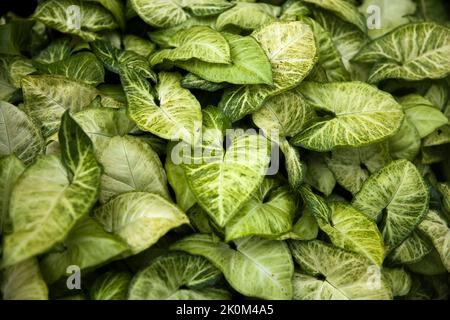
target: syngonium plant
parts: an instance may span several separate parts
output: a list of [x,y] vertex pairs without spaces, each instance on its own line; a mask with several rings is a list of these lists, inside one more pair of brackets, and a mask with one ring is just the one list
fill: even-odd
[[[442,0],[417,1],[347,0],[230,1],[224,0],[42,0],[29,18],[6,12],[0,19],[0,232],[1,240],[0,285],[3,299],[238,299],[242,297],[268,299],[447,299],[449,294],[450,248],[450,24],[448,3]],[[73,291],[68,278],[73,267],[81,271],[80,285]]]

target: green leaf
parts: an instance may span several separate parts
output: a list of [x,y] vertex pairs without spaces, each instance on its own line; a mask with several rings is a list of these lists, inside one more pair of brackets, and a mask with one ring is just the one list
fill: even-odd
[[435,108],[433,108],[419,105],[417,106],[405,109],[405,114],[410,123],[413,124],[419,134],[420,138],[423,138],[431,133],[438,128],[448,123],[449,121],[447,117]]
[[[57,131],[59,127],[62,114],[68,109],[74,114],[84,109],[100,94],[102,104],[104,101],[107,105],[111,102],[111,107],[117,107],[118,102],[113,99],[103,95],[93,87],[86,84],[71,80],[61,76],[41,75],[23,77],[22,84],[25,105],[23,110],[34,120],[40,124],[42,133],[45,139]],[[53,88],[49,92],[48,88]]]
[[274,22],[252,33],[252,37],[258,42],[270,61],[272,72],[273,83],[267,83],[263,85],[255,85],[235,87],[225,90],[221,100],[219,106],[232,121],[238,120],[260,108],[265,99],[295,87],[306,77],[313,67],[316,61],[316,49],[313,32],[309,26],[301,22]]
[[110,43],[106,41],[96,41],[90,44],[93,51],[96,55],[103,63],[107,69],[115,73],[121,73],[122,68],[128,72],[135,72],[143,77],[151,79],[156,82],[156,76],[151,69],[149,64],[145,58],[131,51],[117,49]]
[[14,155],[11,155],[0,158],[0,194],[2,194],[2,197],[0,197],[0,235],[5,232],[10,232],[10,228],[9,207],[10,199],[12,190],[17,180],[26,168],[19,159]]
[[447,224],[447,223],[436,211],[430,210],[423,221],[419,224],[418,229],[425,233],[431,241],[439,254],[442,262],[449,273],[450,271],[450,229]]
[[[171,156],[167,156],[165,162],[165,170],[167,175],[167,179],[170,185],[174,191],[176,199],[176,204],[184,211],[186,211],[192,207],[197,201],[194,195],[190,189],[185,172],[182,166],[173,162]],[[172,148],[170,148],[167,154],[171,154]]]
[[322,193],[326,196],[330,196],[336,184],[336,180],[332,171],[327,167],[328,158],[326,154],[320,153],[313,153],[308,155],[306,159],[306,166],[307,168],[305,178],[305,182],[313,187]]
[[155,51],[156,47],[156,45],[150,41],[131,34],[127,35],[123,38],[124,49],[128,51],[132,51],[144,57],[149,57],[149,55]]
[[206,91],[210,92],[214,92],[222,89],[226,87],[228,85],[225,83],[217,83],[206,80],[192,73],[189,73],[184,76],[182,81],[181,83],[182,87],[186,88],[187,89],[197,89]]
[[[180,145],[183,152],[181,160],[189,185],[199,204],[219,226],[223,227],[237,212],[239,208],[250,196],[262,182],[270,161],[269,154],[269,142],[261,135],[246,133],[239,135],[228,136],[230,143],[227,150],[223,150],[224,134],[225,130],[229,128],[229,123],[218,109],[210,107],[203,110],[203,139],[202,146],[198,146],[192,151]],[[172,160],[180,155],[173,151]]]
[[367,179],[360,191],[353,199],[352,204],[358,209],[372,219],[376,220],[381,216],[381,227],[387,252],[391,251],[405,240],[422,220],[426,214],[428,209],[429,196],[427,188],[418,170],[413,164],[406,160],[397,160],[390,163],[384,167]]
[[83,0],[86,1],[96,2],[100,4],[105,8],[112,14],[122,30],[125,28],[125,18],[124,13],[125,7],[122,2],[121,0]]
[[436,249],[432,246],[430,253],[417,262],[407,265],[408,269],[415,273],[415,274],[419,274],[427,276],[446,275],[448,272],[442,262],[439,254]]
[[232,63],[230,49],[230,47],[225,37],[218,32],[206,26],[196,26],[176,33],[170,40],[170,45],[174,49],[164,49],[157,52],[150,57],[150,65],[153,66],[165,62],[185,61],[191,59],[197,59],[201,61],[213,63],[226,64]]
[[304,209],[301,216],[295,223],[289,235],[289,238],[297,240],[311,240],[316,239],[318,234],[319,228],[316,220],[310,210]]
[[205,16],[216,15],[226,10],[227,10],[236,4],[231,2],[231,3],[226,0],[181,0],[181,3],[184,8],[190,11],[193,15],[198,16]]
[[412,280],[409,274],[402,268],[383,268],[382,272],[386,279],[390,284],[392,288],[394,298],[395,297],[408,295],[412,285]]
[[96,278],[90,290],[90,295],[93,300],[126,300],[128,291],[129,284],[132,278],[130,274],[126,272],[117,272],[109,271]]
[[219,30],[226,30],[230,27],[235,26],[245,30],[253,30],[271,22],[275,21],[277,16],[279,16],[281,9],[280,7],[275,6],[265,3],[259,3],[237,2],[234,7],[222,13],[217,17],[216,28]]
[[7,23],[0,25],[0,54],[16,55],[20,55],[21,53],[31,41],[30,32],[35,22],[33,20],[27,19],[14,18]]
[[44,141],[39,131],[39,130],[33,122],[25,113],[15,106],[4,101],[0,101],[0,156],[15,154],[23,163],[27,165],[33,162],[36,157],[44,151]]
[[86,41],[93,41],[99,38],[96,32],[115,29],[119,26],[116,21],[109,11],[97,4],[76,0],[49,0],[40,4],[35,11],[33,17],[46,25],[63,33],[67,33],[78,36]]
[[47,73],[55,75],[61,75],[73,80],[78,80],[87,84],[90,85],[96,86],[104,81],[104,70],[103,66],[93,53],[86,52],[80,52],[64,60],[57,61],[47,65],[42,65],[38,67],[43,73]]
[[337,300],[387,300],[392,299],[392,293],[388,283],[381,273],[380,269],[358,254],[352,253],[339,248],[333,247],[321,241],[315,240],[313,241],[292,241],[290,245],[293,256],[295,260],[301,267],[304,274],[296,274],[294,277],[294,299],[303,300]]
[[196,59],[185,61],[178,61],[174,62],[175,65],[201,77],[206,80],[214,82],[226,82],[236,84],[257,84],[261,83],[268,84],[272,84],[272,75],[270,63],[265,53],[256,40],[248,36],[245,37],[227,33],[222,33],[227,41],[230,48],[231,64],[213,64]]
[[60,251],[50,252],[44,257],[40,263],[43,276],[47,283],[53,283],[66,274],[67,268],[72,265],[76,265],[81,269],[92,268],[108,261],[127,251],[129,247],[113,235],[107,232],[94,220],[90,216],[85,216],[72,228],[63,242],[64,246],[64,250]]
[[327,160],[328,167],[333,173],[338,183],[353,194],[356,194],[360,189],[366,179],[372,174],[388,163],[391,159],[387,149],[384,144],[373,144],[365,147],[355,148],[340,148],[332,151],[332,157]]
[[311,3],[324,9],[330,11],[336,15],[343,20],[352,24],[358,28],[363,32],[366,33],[367,29],[366,20],[363,15],[359,13],[358,9],[351,2],[344,0],[303,0],[307,3]]
[[7,268],[3,271],[1,290],[2,291],[4,300],[48,300],[48,289],[46,284],[41,275],[38,262],[35,258],[31,258]]
[[200,255],[206,258],[219,269],[222,271],[227,281],[232,287],[243,295],[265,299],[291,299],[292,295],[292,286],[291,281],[294,270],[292,259],[286,244],[280,241],[268,240],[252,237],[235,240],[236,250],[232,249],[225,243],[215,240],[211,235],[201,234],[196,234],[185,238],[172,245],[171,249],[185,251],[191,254]]
[[243,206],[239,209],[239,213],[234,216],[226,225],[225,233],[227,242],[233,240],[243,237],[252,236],[259,236],[265,238],[274,239],[290,231],[292,227],[292,221],[296,206],[295,199],[286,186],[282,186],[278,181],[274,179],[266,178],[257,190]]
[[419,261],[432,251],[432,245],[427,242],[422,234],[416,230],[414,230],[411,235],[402,242],[398,247],[393,250],[387,258],[387,262],[388,261],[394,264],[410,264],[415,263]]
[[445,2],[438,0],[417,0],[417,10],[416,14],[421,18],[427,21],[435,21],[441,23],[445,22],[449,19],[445,6]]
[[73,116],[74,118],[83,130],[90,138],[94,146],[96,156],[100,159],[103,152],[108,146],[112,138],[116,136],[124,136],[135,128],[135,124],[126,116],[126,109],[119,109],[105,108],[89,107],[77,113]]
[[136,254],[146,249],[155,243],[165,234],[170,230],[181,225],[189,222],[186,215],[176,206],[164,198],[157,194],[144,192],[129,192],[117,196],[107,203],[95,210],[94,217],[108,232],[116,235],[128,244],[133,254]]
[[65,37],[61,38],[58,38],[51,42],[47,47],[40,51],[37,55],[33,57],[33,60],[39,63],[44,64],[50,64],[59,61],[67,59],[71,56],[72,50],[70,44],[71,41],[70,38]]
[[419,134],[415,126],[405,117],[401,126],[398,132],[390,138],[388,140],[389,151],[391,155],[394,159],[406,159],[410,161],[413,161],[419,153],[421,144],[421,139]]
[[170,253],[159,257],[152,261],[149,266],[139,272],[133,279],[129,290],[128,299],[133,300],[177,300],[181,299],[186,300],[203,300],[218,299],[223,300],[231,298],[229,294],[226,290],[211,287],[220,278],[220,271],[204,258],[181,253]]
[[316,41],[316,45],[318,53],[318,65],[315,67],[320,67],[325,73],[327,82],[340,81],[350,81],[350,74],[346,69],[342,60],[340,52],[337,50],[330,33],[326,30],[316,21],[308,17],[303,17],[299,20],[309,25],[313,30]]
[[62,124],[59,134],[59,140],[61,147],[62,161],[55,156],[49,156],[41,157],[23,173],[14,186],[10,201],[10,215],[13,233],[4,236],[3,253],[3,266],[8,266],[22,261],[46,251],[63,239],[78,220],[87,214],[97,198],[101,170],[95,158],[92,144],[89,138],[66,112],[62,120]]
[[[426,22],[422,23],[413,23],[402,26],[383,36],[373,41],[366,46],[352,59],[357,62],[371,63],[375,63],[370,73],[369,82],[375,83],[388,78],[401,79],[412,81],[416,81],[426,79],[438,79],[443,78],[450,73],[450,63],[447,58],[450,54],[450,29],[433,23]],[[425,44],[418,47],[419,43]]]
[[332,243],[338,247],[361,254],[379,266],[382,264],[384,257],[384,250],[382,237],[375,223],[350,205],[340,202],[332,202],[327,205],[325,201],[320,197],[311,192],[309,188],[303,187],[299,190],[301,190],[302,197],[307,207],[315,217],[320,228],[329,236]]
[[101,155],[98,159],[103,167],[103,174],[101,178],[100,201],[104,203],[115,196],[130,191],[138,191],[155,193],[167,199],[170,199],[166,176],[160,160],[158,156],[149,145],[136,137],[126,136],[117,136],[110,139],[108,146],[104,149]]
[[162,138],[173,140],[181,139],[189,143],[193,143],[195,129],[198,127],[202,120],[200,104],[192,93],[188,90],[181,87],[180,83],[181,79],[181,75],[177,73],[161,72],[158,75],[158,82],[156,86],[157,98],[159,105],[155,102],[155,98],[149,91],[149,84],[145,79],[133,73],[125,71],[121,73],[121,79],[128,102],[128,114],[136,123],[138,127],[142,130],[150,132]]
[[285,140],[279,146],[283,153],[285,158],[285,165],[289,184],[292,190],[297,190],[300,186],[304,179],[305,166],[301,161],[300,157],[300,153],[298,149]]
[[392,96],[370,85],[360,82],[343,82],[322,84],[318,83],[306,82],[300,85],[299,90],[310,105],[332,115],[323,118],[297,135],[290,141],[294,144],[317,151],[328,151],[334,148],[347,146],[358,147],[381,141],[394,134],[399,128],[403,119],[403,113],[399,104],[394,100]]

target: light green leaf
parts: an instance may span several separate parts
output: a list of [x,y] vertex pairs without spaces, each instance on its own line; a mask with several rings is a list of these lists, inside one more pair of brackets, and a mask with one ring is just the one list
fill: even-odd
[[191,59],[197,59],[206,62],[224,64],[228,64],[232,63],[230,51],[230,47],[226,39],[218,32],[206,26],[196,26],[176,33],[170,40],[169,45],[175,48],[171,49],[164,49],[157,52],[150,57],[150,65],[153,66],[165,62],[185,61]]
[[43,276],[47,283],[53,283],[66,274],[67,268],[72,265],[76,265],[81,269],[92,268],[98,265],[106,262],[122,254],[128,250],[127,245],[113,235],[105,231],[95,220],[88,216],[85,216],[71,229],[64,241],[64,250],[60,251],[50,252],[44,257],[40,263]]
[[58,38],[51,42],[47,47],[40,51],[37,55],[33,57],[33,60],[39,63],[45,64],[49,64],[69,58],[72,52],[70,45],[70,38],[64,37],[62,38]]
[[187,89],[197,89],[206,91],[210,92],[214,92],[222,89],[226,87],[228,85],[225,83],[217,83],[206,80],[192,73],[189,73],[184,76],[182,81],[181,82],[182,87],[186,88]]
[[230,27],[235,26],[245,30],[253,30],[271,22],[275,21],[277,16],[279,16],[282,8],[265,3],[257,3],[237,2],[234,7],[220,14],[217,19],[216,26],[217,30],[226,30]]
[[109,271],[96,278],[94,283],[90,289],[90,295],[93,300],[127,300],[128,289],[132,276],[126,272],[117,272]]
[[260,108],[265,99],[295,87],[306,77],[313,67],[316,61],[316,49],[313,32],[309,26],[301,22],[274,22],[252,33],[252,37],[259,43],[270,61],[272,72],[273,84],[243,86],[239,87],[232,87],[225,91],[220,102],[219,106],[232,121],[238,120]]
[[237,35],[226,33],[222,33],[229,45],[232,64],[212,64],[197,59],[185,61],[178,61],[174,63],[177,66],[197,75],[206,80],[214,82],[225,82],[237,84],[257,84],[259,83],[272,84],[272,75],[270,63],[265,53],[256,40],[249,36],[244,37]]
[[63,239],[79,219],[86,215],[97,199],[101,170],[95,158],[92,144],[89,138],[66,111],[63,117],[59,137],[61,147],[62,161],[55,156],[49,156],[41,157],[23,173],[14,186],[10,201],[10,215],[13,233],[4,236],[3,253],[3,266],[8,266],[22,261],[46,251]]
[[448,182],[446,183],[439,183],[438,185],[438,189],[442,196],[442,201],[443,207],[450,215],[450,183]]
[[419,153],[421,144],[421,139],[419,134],[415,126],[405,117],[401,126],[398,132],[390,138],[388,140],[389,151],[391,155],[394,159],[406,159],[410,161],[413,161]]
[[26,168],[19,159],[14,155],[10,155],[0,158],[0,193],[3,197],[0,197],[0,235],[6,232],[10,232],[10,228],[9,207],[11,193],[14,186],[17,180]]
[[135,124],[126,116],[126,109],[98,108],[94,107],[89,107],[77,113],[73,116],[74,118],[91,140],[94,146],[95,152],[97,157],[100,158],[103,152],[108,146],[112,138],[116,136],[124,136],[135,128]]
[[332,243],[338,247],[361,254],[379,266],[382,264],[384,257],[384,250],[382,237],[375,223],[350,205],[340,202],[331,202],[328,206],[322,198],[314,194],[307,187],[302,187],[301,190],[302,197],[307,207],[315,217],[320,228],[329,236]]
[[280,18],[280,20],[285,21],[293,21],[297,20],[297,18],[301,16],[305,16],[310,14],[310,11],[308,7],[305,3],[295,0],[286,0],[282,5],[282,12]]
[[[118,102],[113,99],[103,95],[93,87],[86,84],[71,80],[61,76],[40,75],[28,76],[22,80],[22,88],[25,102],[24,109],[27,114],[41,125],[41,130],[45,139],[55,133],[59,127],[61,117],[65,110],[69,110],[74,114],[84,109],[99,95],[101,96],[101,101],[113,107],[117,107]],[[47,88],[52,88],[51,92]]]
[[350,61],[368,41],[367,35],[352,25],[343,21],[332,14],[320,11],[315,11],[314,16],[315,20],[322,25],[323,28],[329,32],[333,40],[334,44],[340,53],[344,64],[346,68],[351,74],[353,80],[359,79],[364,81],[366,78],[361,79],[358,72],[355,67]]
[[312,240],[316,238],[318,234],[319,228],[316,220],[310,210],[304,209],[301,216],[295,223],[289,235],[289,238],[297,240]]
[[156,82],[156,76],[151,69],[149,64],[145,58],[131,51],[117,49],[110,43],[106,41],[97,41],[90,44],[93,51],[96,55],[103,63],[107,69],[115,73],[121,73],[122,68],[128,72],[137,72],[141,77],[149,78]]
[[304,177],[305,167],[300,158],[300,153],[298,149],[285,140],[279,146],[283,153],[285,158],[285,165],[289,184],[292,190],[297,190],[300,186],[303,181]]
[[424,98],[431,102],[432,105],[445,112],[445,110],[449,97],[450,93],[450,89],[448,84],[444,79],[443,81],[439,81],[432,84],[431,85],[426,92],[424,96]]
[[181,299],[198,300],[221,299],[222,300],[229,299],[230,295],[227,291],[210,287],[220,278],[220,271],[204,258],[181,253],[170,253],[159,257],[152,261],[149,266],[139,272],[133,279],[129,290],[128,299],[133,300],[177,300]]
[[308,17],[303,17],[299,20],[309,25],[313,30],[316,41],[316,45],[318,53],[318,63],[316,67],[322,68],[326,76],[326,82],[341,81],[350,81],[350,74],[346,69],[342,60],[340,52],[337,50],[330,33],[326,30],[316,21]]
[[46,284],[42,278],[37,260],[35,258],[31,258],[7,268],[3,271],[1,290],[2,291],[4,300],[48,300],[48,289]]
[[[202,146],[197,146],[191,153],[191,149],[183,150],[182,163],[190,187],[201,207],[208,212],[210,216],[218,225],[223,227],[237,212],[239,208],[250,196],[262,182],[270,160],[269,143],[264,136],[246,133],[239,135],[228,136],[230,143],[226,151],[223,147],[225,129],[229,129],[229,124],[219,109],[211,107],[203,110],[203,137]],[[175,152],[171,157],[178,156]]]
[[227,10],[235,5],[232,1],[231,3],[226,0],[180,0],[183,7],[191,12],[196,16],[205,16],[216,15],[226,10]]
[[132,51],[144,57],[147,57],[156,50],[156,45],[150,41],[131,34],[127,35],[123,38],[124,49],[130,51]]
[[296,207],[295,198],[286,187],[281,185],[276,179],[266,178],[256,191],[244,205],[240,208],[238,213],[227,223],[225,231],[225,238],[227,242],[238,238],[250,236],[259,236],[265,238],[274,239],[290,231],[292,227],[292,221]]
[[359,28],[362,32],[366,33],[367,29],[366,20],[363,15],[359,13],[358,9],[350,1],[342,0],[302,0],[307,3],[311,3],[324,9],[330,11],[336,15],[343,20],[350,23]]
[[294,279],[294,299],[303,300],[331,300],[335,299],[340,300],[381,300],[392,299],[392,293],[388,283],[381,273],[380,269],[358,254],[352,253],[339,248],[333,247],[321,241],[316,240],[312,241],[291,241],[290,246],[294,259],[298,263],[305,274],[296,275]]
[[160,72],[158,75],[158,82],[156,86],[157,98],[158,104],[149,89],[149,83],[143,78],[131,72],[121,72],[121,80],[128,102],[128,114],[141,130],[150,132],[162,138],[172,140],[181,139],[189,143],[193,143],[195,129],[198,128],[202,120],[200,104],[192,93],[188,90],[181,87],[180,83],[181,79],[181,75],[177,73]]
[[332,151],[332,157],[327,160],[328,167],[333,173],[338,183],[353,194],[356,194],[360,189],[366,179],[373,173],[377,171],[391,160],[390,156],[386,147],[384,144],[373,144],[365,147],[355,148],[340,148]]
[[33,17],[46,25],[63,33],[67,33],[81,37],[84,41],[93,41],[99,38],[96,32],[115,29],[119,26],[116,21],[109,11],[97,4],[76,0],[49,0],[40,4],[35,11]]
[[90,85],[96,86],[104,81],[104,70],[103,66],[93,53],[85,52],[80,52],[64,60],[57,61],[47,65],[41,65],[37,67],[41,70],[41,72],[57,75],[61,75],[73,80],[78,80],[87,84]]
[[449,121],[447,117],[441,112],[435,108],[427,107],[421,105],[405,109],[405,114],[410,123],[413,124],[419,134],[420,138],[424,138],[426,136],[430,134],[436,129],[448,123]]
[[[376,83],[387,78],[402,79],[412,81],[416,81],[426,79],[438,79],[443,78],[450,73],[450,62],[447,58],[450,54],[450,29],[433,23],[426,22],[422,23],[413,23],[402,26],[383,36],[373,41],[366,46],[352,59],[357,62],[371,63],[375,63],[370,73],[369,82]],[[419,42],[424,45],[418,46]]]
[[101,178],[100,201],[104,203],[115,196],[130,191],[138,191],[155,193],[167,199],[170,199],[166,176],[160,160],[158,156],[149,145],[136,137],[126,136],[117,136],[110,139],[108,146],[105,148],[98,159],[104,170]]
[[4,101],[0,101],[0,156],[15,154],[23,163],[27,165],[33,162],[36,157],[44,151],[44,141],[38,129],[31,119],[22,111],[17,107]]
[[94,217],[108,232],[116,235],[128,244],[133,254],[136,254],[146,249],[155,243],[165,234],[170,230],[181,225],[189,222],[187,216],[176,206],[164,198],[157,194],[144,192],[130,192],[119,195],[99,208],[95,210]]
[[328,156],[323,153],[313,153],[308,155],[306,159],[306,166],[307,168],[305,178],[305,182],[313,187],[322,193],[326,196],[330,196],[336,184],[336,180],[332,171],[327,167]]
[[[167,179],[170,185],[175,193],[176,200],[176,204],[184,211],[186,211],[192,207],[197,201],[194,195],[190,189],[184,170],[180,164],[176,165],[172,160],[172,156],[167,156],[165,162],[165,170],[167,175]],[[168,152],[169,155],[171,154],[172,149],[170,148]]]
[[428,210],[429,195],[428,190],[419,172],[413,164],[406,160],[397,160],[390,163],[381,169],[366,180],[359,193],[354,197],[352,202],[354,206],[369,217],[375,220],[381,218],[381,227],[387,252],[391,251],[405,240],[422,220],[426,214]]
[[436,211],[430,210],[423,221],[419,224],[418,229],[424,232],[431,241],[439,254],[442,262],[449,273],[450,271],[450,229],[447,223]]
[[100,4],[105,8],[112,14],[122,30],[125,28],[125,19],[124,12],[125,8],[121,0],[83,0],[86,1],[96,2]]
[[396,248],[389,255],[386,260],[394,264],[410,264],[415,263],[419,261],[432,251],[432,245],[428,243],[429,242],[422,238],[424,237],[421,233],[416,230],[415,229],[409,237],[405,240]]
[[328,151],[334,148],[347,146],[358,147],[381,141],[394,134],[399,128],[403,119],[403,113],[399,104],[394,100],[392,96],[370,85],[360,82],[343,82],[322,84],[318,83],[306,82],[300,85],[299,90],[310,105],[329,114],[329,117],[325,117],[297,135],[290,141],[294,144],[317,151]]
[[446,275],[448,272],[442,262],[439,254],[436,249],[432,246],[430,253],[429,253],[419,261],[412,264],[408,264],[407,267],[410,270],[415,273],[427,276]]
[[171,249],[185,251],[191,254],[200,255],[206,258],[219,269],[222,271],[227,281],[232,287],[243,295],[265,299],[291,299],[292,295],[292,285],[291,281],[294,270],[292,259],[287,246],[284,242],[271,240],[267,240],[254,237],[240,239],[235,241],[236,246],[236,250],[232,249],[225,243],[215,240],[211,235],[201,234],[196,234],[185,238],[172,245]]
[[402,268],[383,268],[382,272],[386,279],[390,284],[392,288],[393,294],[395,297],[407,295],[411,288],[412,284],[412,280],[409,274]]
[[214,233],[214,231],[211,225],[208,215],[198,204],[194,204],[187,212],[187,214],[189,218],[191,226],[200,233],[204,233],[209,234]]

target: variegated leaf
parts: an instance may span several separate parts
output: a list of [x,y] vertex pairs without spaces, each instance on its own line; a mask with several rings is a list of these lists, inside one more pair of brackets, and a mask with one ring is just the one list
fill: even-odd
[[450,62],[447,58],[450,54],[450,29],[440,25],[428,22],[421,23],[413,23],[402,26],[396,29],[382,37],[373,41],[366,46],[352,59],[357,62],[375,63],[370,73],[369,82],[376,83],[382,80],[391,78],[415,81],[426,79],[438,79],[443,78],[450,73]]
[[156,100],[149,90],[150,86],[146,80],[137,74],[123,70],[121,73],[121,80],[128,102],[128,114],[141,130],[150,132],[162,138],[172,140],[181,139],[189,143],[193,143],[195,128],[200,126],[202,119],[200,104],[192,93],[188,90],[181,87],[181,75],[177,73],[162,72],[158,74],[158,82],[155,89],[157,94]]
[[410,161],[413,161],[419,153],[421,144],[421,139],[419,134],[415,126],[405,117],[401,126],[398,132],[390,138],[388,139],[388,143],[389,151],[391,155],[394,159],[406,159]]
[[194,26],[194,27],[180,31],[171,38],[169,44],[174,49],[165,49],[158,51],[150,57],[150,61],[151,67],[161,63],[184,61],[191,59],[197,59],[206,62],[224,64],[230,64],[233,62],[231,58],[230,47],[225,37],[218,32],[206,26]]
[[170,249],[185,251],[191,254],[203,256],[223,272],[226,279],[231,286],[240,293],[250,297],[255,297],[265,299],[291,299],[292,295],[292,285],[291,281],[294,270],[292,259],[287,246],[284,242],[251,237],[240,239],[235,241],[236,249],[232,249],[226,244],[216,239],[212,235],[200,234],[195,234],[179,241],[172,245]]
[[277,180],[266,178],[256,191],[244,205],[240,208],[238,213],[227,223],[225,231],[225,239],[227,242],[239,238],[249,236],[258,236],[271,239],[274,239],[290,231],[292,227],[292,221],[296,206],[294,197],[285,186],[282,186]]
[[61,32],[76,35],[87,41],[92,41],[99,38],[96,32],[118,28],[117,22],[108,10],[97,4],[92,3],[79,0],[48,0],[40,4],[35,11],[33,17],[44,24]]
[[[226,151],[223,147],[225,129],[229,128],[229,122],[218,109],[210,107],[203,110],[203,140],[201,146],[196,146],[194,150],[183,148],[182,163],[191,189],[201,207],[208,212],[210,216],[218,225],[223,227],[237,212],[239,208],[250,196],[262,182],[270,160],[269,142],[262,135],[258,135],[246,133],[239,135],[228,136],[230,143]],[[171,156],[177,156],[176,151]]]
[[63,117],[59,138],[61,149],[62,159],[52,156],[41,157],[23,173],[16,183],[11,195],[10,206],[10,215],[13,232],[4,237],[2,266],[8,266],[22,261],[46,251],[63,239],[79,219],[86,215],[97,199],[101,169],[95,158],[92,142],[66,111]]
[[90,289],[90,295],[93,300],[126,300],[127,298],[129,285],[132,277],[130,273],[126,272],[119,272],[109,271],[96,278],[95,281]]
[[328,167],[327,163],[329,158],[326,154],[322,153],[310,153],[306,158],[306,164],[307,168],[305,178],[305,182],[328,197],[330,196],[336,184],[336,180],[332,171]]
[[147,58],[148,57],[156,50],[156,45],[152,42],[146,39],[138,37],[138,36],[130,34],[128,34],[123,38],[123,42],[124,48],[125,50],[134,52],[142,56]]
[[237,27],[240,29],[249,30],[253,30],[276,20],[276,17],[281,13],[281,8],[276,6],[264,3],[237,2],[234,7],[220,14],[217,19],[216,26],[217,30],[226,30],[232,27]]
[[358,147],[374,143],[385,139],[394,134],[399,128],[403,119],[403,113],[400,105],[394,100],[392,96],[370,85],[360,82],[344,82],[323,84],[307,82],[300,85],[299,90],[310,105],[329,114],[298,134],[290,141],[294,144],[317,151],[327,151],[337,147],[343,147],[347,146]]
[[365,258],[357,254],[346,251],[342,249],[331,246],[321,241],[316,240],[314,241],[292,241],[290,245],[293,256],[295,260],[300,266],[303,272],[302,274],[296,274],[294,278],[294,299],[301,300],[392,300],[392,293],[389,284],[382,274],[380,269]]
[[189,222],[187,216],[177,207],[166,199],[157,194],[144,192],[129,192],[117,196],[107,203],[95,210],[94,217],[108,232],[116,235],[124,241],[130,248],[132,253],[136,254],[146,249],[155,243],[165,234],[170,230],[181,225]]
[[252,37],[259,43],[269,59],[272,70],[273,84],[243,86],[226,89],[220,102],[219,106],[229,118],[233,121],[239,120],[247,114],[251,113],[259,109],[266,98],[296,87],[308,74],[312,69],[316,61],[316,49],[313,32],[309,26],[301,22],[274,22],[252,33]]
[[204,258],[182,253],[170,253],[159,257],[152,261],[150,265],[135,275],[131,282],[127,299],[134,300],[203,300],[217,299],[224,300],[231,298],[229,294],[226,290],[212,287],[220,278],[221,272]]
[[3,156],[13,154],[17,156],[23,163],[27,165],[33,162],[36,157],[43,152],[45,144],[38,127],[35,124],[24,112],[17,107],[4,101],[0,101],[0,157]]
[[412,285],[412,281],[411,277],[408,272],[407,272],[402,268],[383,268],[382,272],[386,279],[390,284],[392,288],[393,295],[394,297],[403,296],[407,295],[410,290]]
[[423,219],[427,213],[429,198],[428,190],[418,170],[413,164],[406,160],[397,160],[390,163],[368,178],[362,187],[359,193],[355,195],[352,202],[354,206],[369,217],[375,220],[381,219],[381,227],[387,252],[391,251],[399,245],[412,233],[415,228]]

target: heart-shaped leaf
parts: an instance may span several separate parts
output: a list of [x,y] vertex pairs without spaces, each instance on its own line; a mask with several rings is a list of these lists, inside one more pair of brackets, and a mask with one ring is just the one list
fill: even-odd
[[127,298],[129,285],[132,277],[130,273],[124,272],[117,272],[109,271],[96,278],[95,282],[90,289],[90,295],[93,300],[126,300]]
[[245,30],[253,30],[276,20],[276,18],[280,13],[280,8],[276,6],[264,3],[237,2],[234,7],[220,14],[217,19],[216,26],[217,30],[226,30],[231,27],[238,27]]

